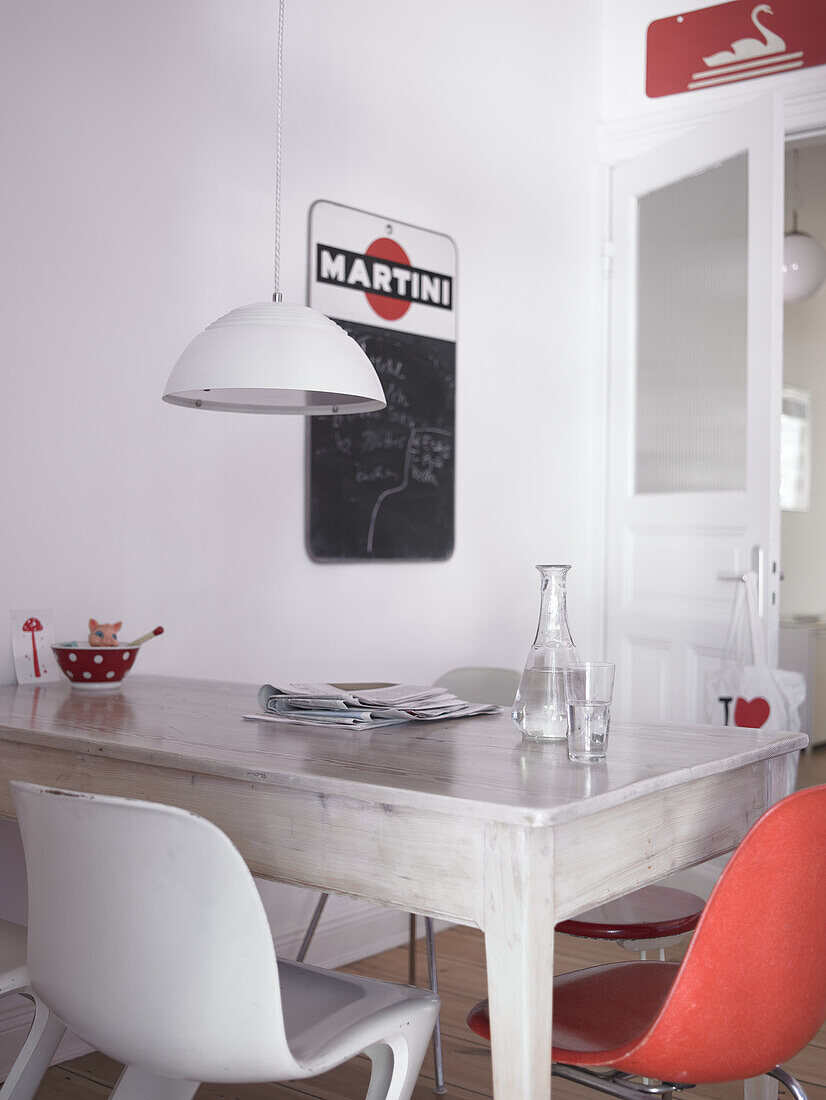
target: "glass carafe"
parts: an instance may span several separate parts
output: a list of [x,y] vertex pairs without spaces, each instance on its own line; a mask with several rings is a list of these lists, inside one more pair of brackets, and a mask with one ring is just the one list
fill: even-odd
[[567,623],[566,594],[566,576],[571,567],[567,565],[536,565],[541,577],[541,600],[539,620],[535,639],[530,649],[513,705],[512,718],[526,739],[533,741],[565,741],[567,732],[567,718],[562,670],[565,666],[581,663]]

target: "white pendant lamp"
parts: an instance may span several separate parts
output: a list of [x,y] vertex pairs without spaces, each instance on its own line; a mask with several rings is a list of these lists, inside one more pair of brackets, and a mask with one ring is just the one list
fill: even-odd
[[784,239],[783,282],[783,297],[785,303],[792,304],[800,302],[810,297],[819,289],[826,279],[826,251],[821,243],[811,236],[798,230],[798,149],[793,150],[793,199],[794,203],[792,232],[787,234]]
[[784,238],[783,287],[784,303],[797,303],[810,297],[820,288],[826,278],[826,252],[820,242],[811,236],[797,230],[797,220],[795,215],[794,230]]
[[284,0],[279,0],[277,67],[275,286],[274,300],[240,307],[213,322],[186,347],[169,376],[162,399],[168,403],[202,409],[256,413],[297,413],[307,415],[361,413],[384,409],[386,402],[379,378],[364,351],[340,326],[322,314],[305,306],[284,304],[279,290],[281,203],[281,114],[283,75]]

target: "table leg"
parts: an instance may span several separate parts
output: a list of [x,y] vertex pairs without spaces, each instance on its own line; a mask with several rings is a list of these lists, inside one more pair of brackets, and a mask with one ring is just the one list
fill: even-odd
[[784,753],[784,755],[771,761],[767,771],[768,791],[768,806],[772,806],[781,799],[792,793],[796,787],[800,752]]
[[551,1041],[554,921],[552,860],[553,838],[551,830],[489,825],[486,833],[485,938],[492,1044],[494,1100],[537,1100],[551,1096]]
[[778,1082],[773,1078],[764,1075],[758,1077],[747,1079],[744,1083],[744,1100],[777,1100],[778,1094]]

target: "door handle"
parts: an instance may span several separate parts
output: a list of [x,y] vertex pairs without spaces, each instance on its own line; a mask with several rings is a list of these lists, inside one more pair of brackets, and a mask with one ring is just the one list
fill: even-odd
[[[764,618],[765,600],[764,554],[762,547],[754,544],[751,555],[751,571],[755,573],[757,578],[757,593],[758,613],[760,617]],[[746,574],[730,572],[721,572],[717,574],[717,580],[725,582],[745,582]]]
[[759,545],[754,545],[752,549],[751,562],[752,571],[757,575],[757,599],[759,616],[763,619],[765,608],[765,600],[764,553],[763,548]]

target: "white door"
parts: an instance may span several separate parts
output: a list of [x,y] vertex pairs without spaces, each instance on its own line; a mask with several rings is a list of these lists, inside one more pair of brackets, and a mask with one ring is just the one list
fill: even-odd
[[703,675],[721,655],[736,582],[722,579],[759,567],[761,611],[771,660],[776,656],[779,591],[779,441],[782,365],[783,130],[779,104],[773,95],[755,100],[663,146],[616,167],[612,174],[612,222],[613,252],[608,434],[608,509],[606,631],[608,657],[617,662],[616,712],[640,720],[703,721]]

